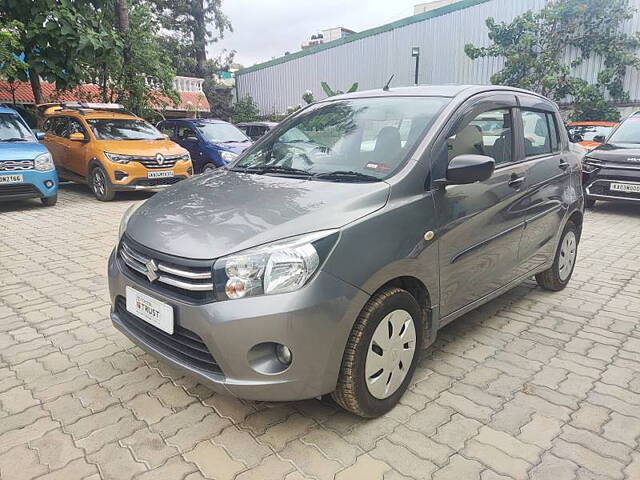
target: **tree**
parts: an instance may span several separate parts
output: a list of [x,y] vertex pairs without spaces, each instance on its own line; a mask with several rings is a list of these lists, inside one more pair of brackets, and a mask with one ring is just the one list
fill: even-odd
[[[554,0],[549,2],[538,12],[529,11],[517,17],[510,23],[497,23],[492,17],[486,20],[491,44],[487,47],[479,47],[469,44],[465,46],[465,52],[472,59],[484,57],[504,57],[504,67],[490,78],[493,84],[507,85],[530,89],[557,101],[573,97],[576,107],[573,116],[575,120],[619,120],[619,114],[606,100],[607,93],[613,101],[625,102],[629,97],[623,85],[627,68],[640,68],[640,59],[636,53],[640,43],[640,36],[626,34],[622,28],[624,23],[633,17],[634,10],[626,0]],[[602,57],[604,67],[599,73],[595,84],[591,85],[574,75],[577,68],[592,57]],[[577,58],[571,62],[569,51],[577,52]]]
[[259,110],[257,105],[254,100],[251,96],[248,95],[244,97],[237,100],[233,107],[233,114],[232,119],[233,123],[245,122],[249,121],[253,121],[258,119]]
[[0,23],[0,73],[4,78],[13,79],[17,77],[19,73],[28,69],[28,64],[23,61],[15,52],[20,51],[20,45],[18,36],[21,28],[23,28],[22,24],[16,21],[12,21],[5,24]]

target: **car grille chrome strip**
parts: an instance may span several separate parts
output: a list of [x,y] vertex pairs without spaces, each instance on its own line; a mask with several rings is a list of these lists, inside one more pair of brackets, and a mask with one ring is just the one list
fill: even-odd
[[34,168],[34,160],[0,160],[0,171],[19,171],[30,170]]
[[155,156],[132,156],[128,157],[129,161],[135,162],[139,162],[147,168],[153,168],[157,169],[164,168],[170,168],[174,167],[177,161],[183,158],[182,154],[177,155],[172,155],[163,157],[164,161],[160,164]]
[[213,291],[213,283],[211,270],[205,271],[182,266],[180,267],[161,262],[142,254],[129,245],[123,239],[119,252],[121,258],[128,267],[144,276],[148,278],[149,270],[148,264],[153,261],[156,269],[152,272],[156,274],[154,281],[163,283],[183,290],[199,292]]

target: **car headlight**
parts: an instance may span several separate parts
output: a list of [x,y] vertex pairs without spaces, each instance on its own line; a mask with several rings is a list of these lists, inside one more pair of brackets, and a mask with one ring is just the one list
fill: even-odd
[[55,167],[52,157],[50,153],[44,153],[35,158],[34,163],[35,169],[39,171],[46,171],[53,170]]
[[220,155],[222,159],[225,163],[229,163],[235,160],[238,156],[238,155],[231,152],[226,151],[222,151]]
[[603,166],[603,162],[599,160],[588,157],[583,158],[582,167],[582,171],[587,174],[595,172],[597,170]]
[[106,152],[105,151],[105,155],[108,160],[112,162],[122,164],[126,164],[130,162],[131,160],[131,156],[127,155],[123,155]]
[[190,153],[189,152],[185,152],[185,153],[181,155],[178,157],[177,158],[178,161],[191,161]]
[[145,202],[140,202],[130,206],[124,213],[120,223],[118,237],[118,242],[122,239],[129,221],[132,216],[136,211]]
[[337,240],[338,230],[328,230],[294,237],[218,259],[214,265],[214,284],[218,300],[238,299],[252,296],[277,294],[295,291],[304,286],[315,273],[327,257]]

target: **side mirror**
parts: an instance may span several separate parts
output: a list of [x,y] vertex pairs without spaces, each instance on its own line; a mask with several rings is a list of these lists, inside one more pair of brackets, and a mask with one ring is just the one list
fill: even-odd
[[76,133],[71,133],[69,136],[69,140],[74,141],[81,142],[85,141],[86,138],[84,134],[80,132],[74,132]]
[[579,143],[583,141],[583,139],[582,135],[576,133],[574,134],[569,134],[569,138],[570,142],[575,143]]
[[447,169],[446,178],[447,184],[469,184],[489,179],[493,174],[495,167],[495,160],[489,156],[470,154],[465,154],[455,157],[450,161]]
[[596,135],[595,137],[594,135],[593,141],[599,143],[605,143],[606,139],[607,138],[603,135]]
[[42,140],[45,138],[45,134],[43,131],[37,130],[35,131],[34,132],[37,140]]

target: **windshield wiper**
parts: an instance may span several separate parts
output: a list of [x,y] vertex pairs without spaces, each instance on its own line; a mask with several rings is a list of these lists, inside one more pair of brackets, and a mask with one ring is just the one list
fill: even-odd
[[275,173],[298,175],[311,176],[312,174],[306,170],[289,167],[278,165],[261,165],[263,166],[245,167],[235,167],[230,170],[235,171],[246,173],[254,173],[258,174]]
[[334,171],[332,172],[323,172],[313,175],[313,178],[325,179],[334,180],[355,181],[370,182],[376,182],[381,181],[381,179],[372,175],[365,174],[360,172],[352,171]]
[[21,137],[13,137],[5,139],[0,139],[0,141],[9,142],[28,141],[28,139]]

